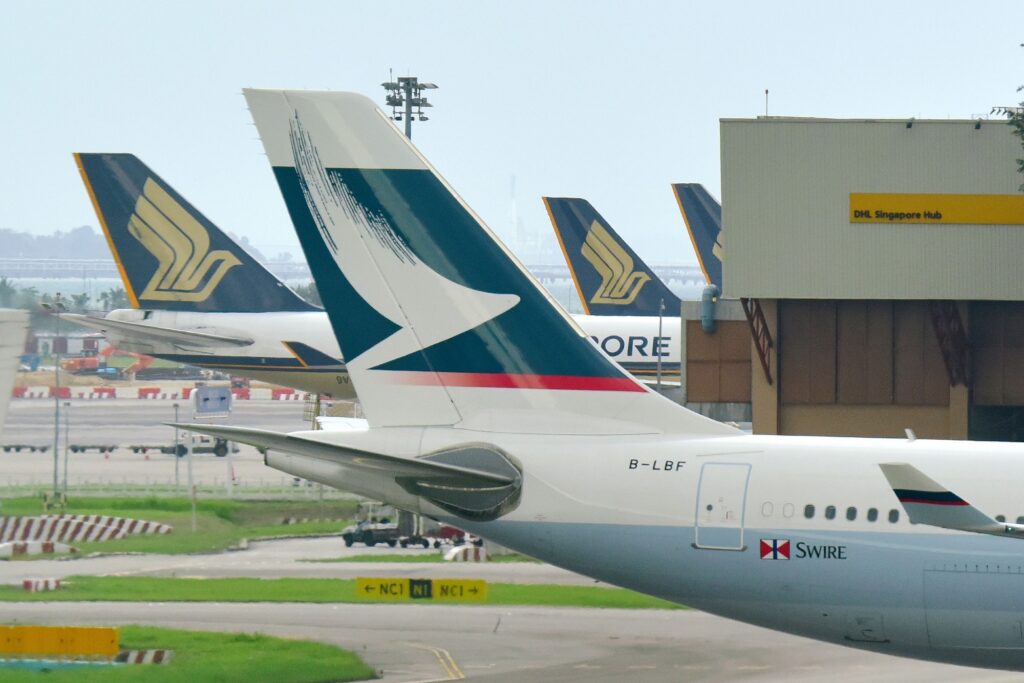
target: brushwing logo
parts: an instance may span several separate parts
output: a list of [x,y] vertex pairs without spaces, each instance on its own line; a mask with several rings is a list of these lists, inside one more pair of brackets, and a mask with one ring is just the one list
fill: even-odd
[[157,183],[151,177],[145,183],[128,224],[128,232],[158,259],[159,266],[139,298],[147,300],[201,302],[207,299],[230,269],[242,263],[232,252],[224,250],[209,251],[210,241],[208,233],[198,221]]
[[596,219],[592,224],[581,249],[581,253],[591,264],[600,275],[602,282],[590,302],[596,304],[627,305],[633,303],[643,287],[651,278],[648,274],[634,270],[634,261],[625,250]]
[[[309,212],[336,264],[357,294],[376,311],[402,329],[388,335],[359,355],[346,359],[350,367],[375,367],[431,347],[482,325],[518,305],[520,296],[474,290],[446,278],[421,261],[383,212],[366,207],[345,182],[342,173],[325,168],[313,138],[296,111],[288,126],[295,168]],[[437,310],[437,301],[452,302],[441,311]],[[436,376],[433,372],[422,375]]]

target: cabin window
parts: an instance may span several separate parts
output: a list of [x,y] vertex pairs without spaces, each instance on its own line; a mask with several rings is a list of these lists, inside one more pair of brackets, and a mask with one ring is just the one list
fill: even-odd
[[804,514],[805,518],[810,519],[814,517],[815,513],[815,506],[811,504],[807,504],[804,509]]
[[764,502],[761,509],[762,516],[767,518],[773,516],[773,503],[769,502]]
[[835,518],[836,514],[836,507],[832,505],[828,505],[825,510],[825,518],[831,520]]
[[790,503],[787,503],[783,505],[782,513],[785,518],[791,518],[794,514],[795,510],[794,505]]
[[857,516],[857,511],[855,507],[848,507],[846,511],[846,517],[848,521],[854,521]]
[[871,522],[877,521],[878,517],[878,510],[874,508],[870,508],[867,512],[867,520]]
[[891,509],[888,515],[888,519],[890,523],[897,523],[899,520],[899,512],[895,509]]
[[1001,523],[1005,523],[1006,519],[1004,515],[996,515],[995,520]]
[[1019,524],[1024,524],[1024,516],[1018,516],[1016,519],[1016,523]]

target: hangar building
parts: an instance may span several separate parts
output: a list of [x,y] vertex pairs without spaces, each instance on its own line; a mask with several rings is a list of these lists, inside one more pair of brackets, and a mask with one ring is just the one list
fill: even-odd
[[754,433],[902,436],[908,427],[920,437],[1024,440],[1024,196],[1016,160],[1023,152],[1006,121],[942,120],[845,120],[761,117],[721,121],[724,296],[742,298],[753,336],[751,401]]

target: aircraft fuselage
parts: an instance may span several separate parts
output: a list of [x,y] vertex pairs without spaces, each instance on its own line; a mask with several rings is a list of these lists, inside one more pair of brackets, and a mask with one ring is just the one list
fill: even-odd
[[[713,438],[680,438],[651,435],[613,437],[509,435],[448,429],[423,430],[423,453],[466,443],[491,443],[522,465],[522,498],[516,510],[493,522],[478,522],[454,517],[396,488],[388,490],[375,481],[364,493],[447,520],[494,541],[549,562],[605,581],[731,618],[800,635],[884,653],[996,668],[1024,669],[1024,545],[1017,540],[911,524],[877,464],[906,462],[947,484],[975,506],[1013,522],[1024,513],[1018,483],[1024,476],[1024,446],[1010,444],[841,438],[744,436]],[[324,435],[319,438],[379,451],[402,430],[373,430],[359,434]],[[359,474],[302,470],[300,474],[359,491]],[[303,459],[270,453],[268,464],[288,471]]]

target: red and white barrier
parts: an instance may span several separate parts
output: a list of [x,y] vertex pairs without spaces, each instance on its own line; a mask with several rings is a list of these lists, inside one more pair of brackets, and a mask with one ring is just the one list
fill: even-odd
[[[60,387],[61,397],[86,400],[97,399],[111,399],[188,400],[194,387],[172,387]],[[236,387],[232,389],[234,400],[264,400],[301,401],[310,398],[311,394],[294,390],[290,392],[277,387],[265,387],[243,388]],[[12,398],[38,399],[53,398],[55,388],[47,386],[35,386],[33,387],[15,387],[12,391]]]
[[281,401],[290,401],[305,400],[306,394],[292,393],[294,394],[281,394],[274,398],[274,400]]
[[23,542],[12,542],[0,543],[0,557],[10,558],[20,556],[29,556],[59,553],[72,553],[77,552],[77,549],[67,544],[47,541],[25,541]]
[[59,515],[55,516],[44,516],[43,519],[62,519],[105,528],[109,528],[122,535],[151,535],[166,534],[173,531],[173,527],[162,523],[128,518],[98,515]]
[[27,556],[58,553],[72,553],[77,552],[77,549],[66,544],[44,541],[30,541],[28,542],[14,542],[0,543],[0,558],[8,558],[20,556]]
[[170,660],[173,651],[160,649],[153,650],[126,650],[122,651],[116,656],[115,661],[119,663],[130,664],[167,664]]
[[171,532],[173,527],[160,523],[126,518],[92,515],[22,517],[0,517],[0,542],[24,541],[79,542],[102,541],[120,539],[127,535],[142,535],[165,534]]
[[59,590],[61,587],[61,583],[60,579],[50,578],[44,579],[27,579],[23,580],[22,585],[23,589],[28,592],[39,592]]
[[472,545],[465,545],[452,548],[447,551],[444,556],[444,561],[459,562],[484,562],[488,561],[488,556],[485,548]]

